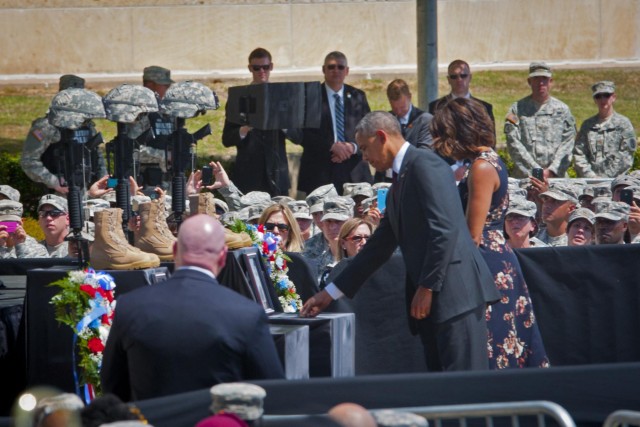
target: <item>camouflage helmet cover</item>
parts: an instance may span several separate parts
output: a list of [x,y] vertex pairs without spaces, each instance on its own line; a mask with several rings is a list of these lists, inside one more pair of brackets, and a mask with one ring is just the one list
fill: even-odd
[[64,129],[79,129],[88,120],[96,118],[106,118],[105,111],[101,97],[95,93],[85,89],[75,88],[69,88],[59,92],[53,99],[50,106],[48,117],[50,123],[54,126]]
[[158,103],[155,95],[153,91],[140,85],[123,84],[111,90],[103,99],[106,116],[110,121],[122,123],[131,123],[135,122],[140,114],[154,112],[158,112]]
[[184,81],[172,85],[167,91],[160,104],[161,113],[172,117],[183,118],[191,118],[197,115],[199,111],[214,110],[219,107],[218,99],[214,92],[202,83],[190,81]]

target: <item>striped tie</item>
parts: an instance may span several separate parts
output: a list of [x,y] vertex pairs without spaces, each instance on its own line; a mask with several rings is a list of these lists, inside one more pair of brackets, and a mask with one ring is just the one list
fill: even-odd
[[335,102],[335,111],[336,133],[336,140],[341,142],[345,142],[344,129],[344,108],[341,97],[336,93],[334,94]]

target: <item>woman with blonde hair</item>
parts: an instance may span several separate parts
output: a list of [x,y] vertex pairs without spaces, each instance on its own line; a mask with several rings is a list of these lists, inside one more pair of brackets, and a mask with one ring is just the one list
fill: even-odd
[[374,229],[373,225],[368,219],[356,218],[351,218],[344,223],[341,228],[338,237],[339,247],[336,256],[336,261],[340,262],[342,259],[354,257],[362,249],[373,233]]
[[304,245],[299,226],[290,209],[286,206],[282,204],[273,204],[264,210],[259,219],[258,223],[264,226],[265,232],[271,232],[280,238],[279,244],[282,251],[295,252],[301,252]]

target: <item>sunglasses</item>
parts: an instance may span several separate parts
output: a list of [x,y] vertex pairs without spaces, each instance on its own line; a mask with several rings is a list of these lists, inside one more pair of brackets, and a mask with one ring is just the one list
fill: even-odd
[[39,219],[40,218],[45,218],[49,216],[54,219],[66,214],[66,213],[60,210],[43,210],[38,212]]
[[330,65],[326,65],[326,68],[330,70],[334,70],[337,69],[341,71],[345,69],[346,67],[345,65],[339,64],[328,64]]
[[286,224],[280,223],[272,223],[268,222],[264,224],[265,229],[268,231],[273,231],[276,227],[281,231],[288,231],[290,227]]
[[267,71],[271,69],[272,64],[267,64],[269,65],[250,65],[251,69],[256,72],[262,70]]
[[593,97],[596,99],[608,99],[613,95],[609,93],[599,93],[601,94],[597,94]]
[[456,75],[457,74],[451,74],[447,76],[452,80],[457,80],[458,78],[462,79],[466,79],[469,75],[470,74],[460,74]]
[[371,236],[369,235],[355,235],[348,239],[355,243],[360,243],[361,241],[370,239]]

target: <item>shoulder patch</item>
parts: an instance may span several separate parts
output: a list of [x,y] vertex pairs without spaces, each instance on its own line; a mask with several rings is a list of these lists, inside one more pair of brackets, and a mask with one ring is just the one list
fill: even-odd
[[507,121],[515,125],[518,125],[519,121],[519,119],[515,114],[511,113],[509,113],[506,117],[506,121]]
[[43,138],[44,140],[44,135],[42,131],[40,129],[36,129],[32,131],[32,135],[39,141],[42,142]]

